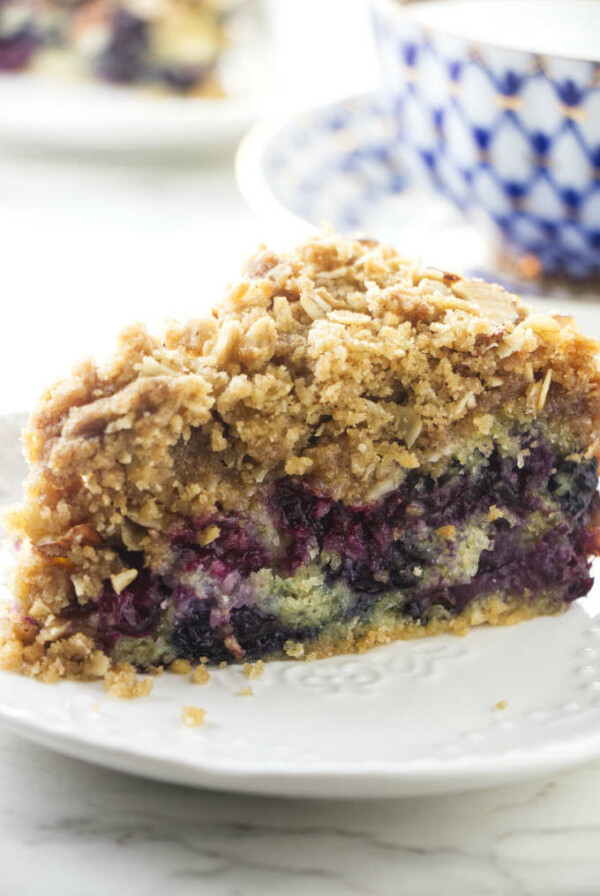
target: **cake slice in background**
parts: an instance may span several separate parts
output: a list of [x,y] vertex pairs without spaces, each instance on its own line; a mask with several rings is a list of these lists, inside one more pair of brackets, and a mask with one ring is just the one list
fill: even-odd
[[69,0],[3,0],[0,4],[0,72],[29,71],[85,77],[120,85],[141,85],[162,91],[205,96],[219,96],[221,91],[216,71],[217,61],[227,42],[224,22],[227,8],[215,0],[124,0],[114,3],[109,0],[84,0],[76,3]]

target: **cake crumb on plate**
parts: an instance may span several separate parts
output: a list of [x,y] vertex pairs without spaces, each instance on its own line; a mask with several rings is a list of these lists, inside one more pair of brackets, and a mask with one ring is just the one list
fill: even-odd
[[150,679],[142,679],[137,677],[136,670],[131,664],[125,663],[118,663],[105,674],[104,685],[105,689],[110,696],[125,699],[131,699],[149,695],[153,687],[153,681]]
[[192,675],[192,681],[193,683],[202,685],[207,684],[210,680],[210,674],[208,670],[205,665],[199,665],[195,670]]
[[192,673],[192,665],[190,661],[185,659],[174,659],[168,667],[168,671],[174,674],[181,675],[186,675]]
[[251,680],[259,678],[264,674],[264,665],[263,661],[259,660],[254,663],[247,662],[243,664],[242,669],[244,675]]
[[198,727],[203,725],[207,711],[203,708],[191,706],[182,706],[181,717],[182,723],[188,727]]

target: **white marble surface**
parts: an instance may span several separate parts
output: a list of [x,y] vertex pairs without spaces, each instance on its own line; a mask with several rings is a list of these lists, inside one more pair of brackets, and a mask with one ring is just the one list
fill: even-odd
[[109,892],[132,896],[284,896],[520,896],[597,896],[600,890],[600,762],[520,786],[450,797],[356,802],[277,800],[202,792],[137,779],[67,759],[5,734],[0,736],[0,893],[6,896],[48,893],[63,896],[95,896]]

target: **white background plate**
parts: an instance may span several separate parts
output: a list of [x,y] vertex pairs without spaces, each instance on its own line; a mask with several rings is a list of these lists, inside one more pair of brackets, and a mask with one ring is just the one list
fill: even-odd
[[155,97],[133,89],[123,89],[96,84],[48,78],[37,75],[0,76],[0,139],[46,148],[91,151],[113,151],[117,152],[201,148],[238,138],[257,115],[256,101],[250,97],[209,100],[177,97]]
[[[575,605],[564,617],[538,619],[512,628],[475,630],[464,639],[447,636],[391,645],[358,657],[339,657],[310,663],[282,662],[267,664],[263,677],[249,683],[238,666],[212,672],[210,684],[201,687],[173,674],[156,680],[151,697],[125,702],[108,697],[100,684],[61,683],[52,687],[8,673],[0,673],[0,717],[5,725],[28,738],[72,756],[131,773],[191,785],[268,794],[339,797],[367,797],[450,792],[518,780],[566,767],[600,753],[600,589]],[[15,438],[23,418],[0,418],[0,489],[3,501],[17,496],[23,470]],[[203,706],[207,711],[205,726],[192,730],[181,724],[182,705]],[[249,698],[237,693],[250,684],[255,694]],[[495,708],[498,701],[509,703],[503,711]]]

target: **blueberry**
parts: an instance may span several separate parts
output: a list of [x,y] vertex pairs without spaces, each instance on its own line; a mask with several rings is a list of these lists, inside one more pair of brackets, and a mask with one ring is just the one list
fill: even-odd
[[283,627],[275,616],[262,614],[250,606],[233,609],[228,626],[218,629],[210,628],[210,609],[198,609],[177,624],[172,637],[172,644],[177,656],[193,660],[206,656],[211,663],[233,660],[231,652],[225,647],[224,640],[226,634],[233,634],[245,652],[244,659],[253,660],[282,651],[286,641],[294,637],[307,637],[311,632],[294,633]]
[[156,72],[157,79],[163,81],[167,86],[176,91],[183,93],[188,92],[205,81],[211,72],[213,67],[212,65],[190,65],[186,66],[182,65],[176,66],[169,66],[162,68]]
[[402,613],[414,621],[420,621],[423,614],[423,602],[415,599],[414,599],[407,602],[402,608]]
[[282,627],[280,622],[275,616],[262,614],[251,607],[243,607],[233,611],[231,620],[234,633],[239,643],[245,651],[245,659],[254,660],[283,650],[284,643],[292,637],[290,631]]
[[39,40],[36,35],[34,30],[30,25],[26,25],[18,31],[8,36],[0,36],[0,71],[17,71],[26,67],[29,62],[32,55],[39,44]]
[[[196,527],[191,527],[178,531],[173,537],[173,545],[179,557],[179,562],[183,568],[190,570],[201,566],[216,579],[223,579],[233,571],[246,576],[264,567],[272,565],[272,561],[259,539],[254,526],[249,521],[230,515],[222,514],[202,520]],[[220,531],[217,538],[205,545],[199,545],[197,536],[200,531],[210,524],[216,525]]]
[[171,638],[173,649],[178,657],[196,661],[205,656],[212,663],[218,663],[224,661],[231,661],[232,657],[224,644],[222,635],[210,626],[210,609],[195,609],[195,611],[177,623]]
[[582,462],[563,460],[557,465],[557,471],[551,478],[549,486],[550,491],[554,494],[564,511],[577,519],[589,508],[598,486],[598,465],[595,457]]
[[279,513],[283,528],[292,534],[299,529],[315,531],[318,535],[323,533],[325,525],[324,520],[332,504],[331,500],[321,496],[309,486],[301,481],[285,478],[276,483],[275,490],[274,503]]
[[118,595],[110,585],[105,588],[98,601],[98,628],[103,633],[117,633],[134,637],[141,637],[152,632],[161,617],[161,603],[165,595],[157,579],[146,570],[142,570],[133,582]]
[[98,62],[98,71],[101,77],[108,81],[119,83],[128,83],[136,81],[143,77],[144,73],[145,59],[148,43],[147,25],[143,20],[123,9],[118,9],[114,14],[109,42]]

